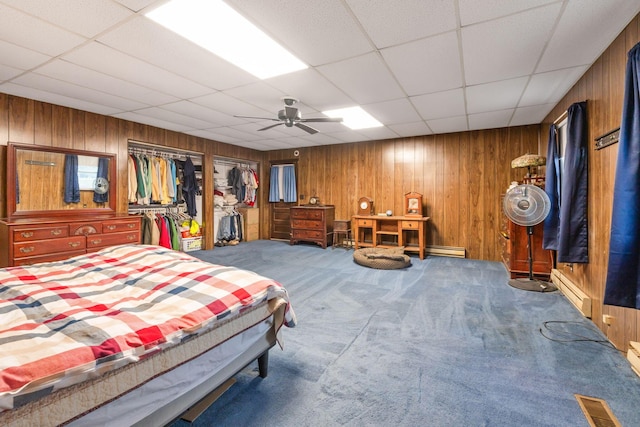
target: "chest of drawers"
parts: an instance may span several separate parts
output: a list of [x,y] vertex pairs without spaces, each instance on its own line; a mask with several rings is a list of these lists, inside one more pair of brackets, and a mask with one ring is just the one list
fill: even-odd
[[291,232],[290,243],[292,245],[301,241],[313,242],[324,248],[331,243],[335,214],[334,206],[329,205],[325,206],[299,206],[291,207],[290,212],[290,220]]
[[0,221],[0,267],[14,266],[61,260],[77,255],[95,251],[110,246],[122,244],[139,244],[141,236],[140,217],[127,215],[97,218],[18,219],[11,221]]

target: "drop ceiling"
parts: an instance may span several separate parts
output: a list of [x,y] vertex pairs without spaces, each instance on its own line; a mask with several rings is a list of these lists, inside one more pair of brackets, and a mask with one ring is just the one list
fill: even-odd
[[[539,123],[640,10],[640,1],[619,0],[226,0],[229,4],[308,65],[307,69],[262,81],[148,20],[144,14],[165,0],[0,0],[0,92],[128,120],[231,144],[262,150],[346,143]],[[338,123],[313,123],[319,133],[311,135],[299,129],[281,126],[265,131],[257,130],[274,122],[239,118],[234,115],[276,117],[284,96],[297,97],[303,117],[322,117],[322,111],[359,105],[383,123],[382,127],[353,131]]]

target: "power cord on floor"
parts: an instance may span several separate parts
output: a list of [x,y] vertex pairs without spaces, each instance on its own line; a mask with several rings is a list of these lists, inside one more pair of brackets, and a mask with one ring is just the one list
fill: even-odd
[[[565,330],[559,330],[551,328],[550,325],[557,324],[567,325],[568,324],[575,324],[584,327],[597,335],[601,331],[587,325],[583,322],[573,321],[545,321],[539,330],[542,336],[550,340],[551,341],[564,343],[583,342],[591,342],[599,344],[617,351],[614,345],[609,341],[605,339],[600,340],[592,338],[575,333],[569,332]],[[546,331],[567,337],[566,339],[553,338],[549,336],[543,331],[543,327]]]

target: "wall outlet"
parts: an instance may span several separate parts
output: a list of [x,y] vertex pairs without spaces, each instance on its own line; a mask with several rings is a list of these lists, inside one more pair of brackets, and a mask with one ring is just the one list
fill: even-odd
[[602,317],[603,322],[605,325],[612,326],[615,318],[613,316],[606,314],[605,313]]

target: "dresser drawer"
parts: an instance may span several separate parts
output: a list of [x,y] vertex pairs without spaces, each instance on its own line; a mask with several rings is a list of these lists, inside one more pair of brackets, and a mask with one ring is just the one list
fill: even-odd
[[323,231],[319,230],[292,230],[292,235],[293,239],[306,240],[311,240],[324,239],[325,235]]
[[14,263],[14,266],[21,266],[30,265],[43,262],[51,262],[65,260],[75,256],[85,254],[85,249],[78,251],[69,251],[52,254],[31,257],[17,258]]
[[104,221],[102,224],[102,233],[117,233],[122,232],[140,230],[140,219],[132,219],[134,220],[120,221]]
[[138,244],[140,241],[140,233],[137,231],[129,231],[131,232],[115,233],[106,233],[101,235],[91,236],[87,236],[87,248],[97,248],[125,244]]
[[298,219],[309,219],[322,220],[324,211],[320,209],[315,209],[303,208],[299,209],[293,208],[291,211],[291,217]]
[[293,228],[317,229],[322,229],[323,225],[322,221],[307,220],[297,219],[293,219],[291,222]]
[[85,236],[95,234],[102,234],[102,223],[87,223],[74,223],[69,226],[70,231],[70,235],[81,236],[79,235]]
[[14,242],[18,242],[49,239],[64,237],[69,235],[69,227],[65,225],[63,226],[52,226],[32,228],[16,229],[13,230],[13,236]]
[[408,229],[415,230],[419,229],[420,223],[417,221],[404,221],[404,219],[401,223],[402,230],[403,229]]
[[30,257],[38,255],[57,253],[66,253],[73,251],[81,250],[86,248],[86,239],[83,235],[63,238],[37,241],[24,242],[14,243],[14,258],[19,258]]

